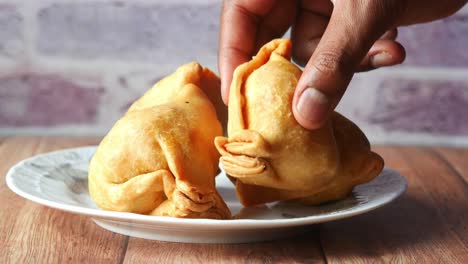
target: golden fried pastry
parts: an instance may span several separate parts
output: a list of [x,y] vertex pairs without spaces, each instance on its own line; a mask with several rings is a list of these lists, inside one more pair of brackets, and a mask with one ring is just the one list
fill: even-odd
[[215,178],[218,168],[219,155],[213,143],[215,137],[223,134],[221,125],[217,118],[216,110],[208,97],[219,93],[219,79],[212,72],[196,63],[190,63],[179,68],[176,72],[160,81],[142,97],[133,104],[125,115],[114,126],[102,141],[91,161],[89,169],[89,191],[96,204],[103,209],[107,210],[176,217],[225,219],[231,216],[229,210],[215,188]]
[[383,167],[383,159],[371,151],[368,140],[359,128],[349,120],[335,112],[323,127],[312,131],[304,129],[296,121],[292,113],[292,99],[298,80],[302,73],[300,69],[290,62],[291,50],[291,41],[284,39],[277,39],[263,46],[257,55],[250,61],[241,65],[235,70],[230,90],[229,105],[228,138],[218,136],[215,140],[216,147],[221,154],[221,162],[224,169],[235,183],[237,193],[243,205],[250,206],[280,200],[295,200],[307,204],[317,204],[343,198],[350,194],[354,186],[369,181],[378,175]]

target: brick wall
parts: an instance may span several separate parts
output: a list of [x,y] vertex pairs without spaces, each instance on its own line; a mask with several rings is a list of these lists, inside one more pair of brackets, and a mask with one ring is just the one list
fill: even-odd
[[[160,0],[79,0],[0,0],[0,134],[32,134],[103,135],[124,112],[132,101],[137,98],[155,82],[185,62],[196,60],[216,71],[217,42],[219,26],[220,1],[214,0],[178,1]],[[400,30],[400,40],[406,46],[408,53],[407,61],[401,66],[356,75],[338,110],[359,123],[373,142],[414,143],[435,143],[468,146],[468,7],[460,12],[451,18],[428,24],[414,26]]]
[[397,143],[436,144],[456,146],[468,146],[468,7],[466,6],[452,17],[430,23],[411,26],[400,29],[398,39],[405,47],[407,52],[407,60],[401,65],[368,73],[357,74],[353,80],[338,110],[354,120],[366,133],[373,142],[380,143]]

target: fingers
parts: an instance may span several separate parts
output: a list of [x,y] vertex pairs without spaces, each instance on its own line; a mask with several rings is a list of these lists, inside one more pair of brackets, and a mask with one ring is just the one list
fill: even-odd
[[385,32],[373,45],[370,49],[365,57],[362,61],[357,70],[358,71],[367,71],[383,67],[391,66],[402,63],[406,57],[406,53],[404,47],[400,43],[394,40],[397,38],[398,32],[396,28],[394,28]]
[[221,21],[218,61],[219,69],[221,80],[221,93],[225,104],[229,103],[228,102],[229,86],[231,82],[234,69],[239,65],[249,60],[254,51],[257,31],[261,18],[267,15],[274,6],[277,0],[262,0],[258,1],[240,0],[232,0],[230,1],[224,1],[222,10]]
[[392,18],[385,13],[391,11],[392,6],[388,4],[384,6],[375,1],[355,0],[357,1],[336,1],[330,21],[315,51],[309,60],[299,81],[293,100],[293,112],[298,122],[307,129],[316,129],[323,125],[341,98],[354,73],[374,42],[393,24]]
[[387,31],[379,38],[382,39],[394,40],[396,39],[398,35],[398,31],[397,28],[393,28],[393,29]]
[[[303,10],[297,17],[295,25],[293,26],[292,39],[294,43],[293,50],[293,58],[296,63],[302,66],[305,66],[315,50],[329,22],[329,18],[325,16],[311,12],[307,10]],[[405,54],[404,48],[397,42],[393,43],[384,41],[384,42],[377,41],[372,47],[368,55],[363,61],[362,66],[359,67],[358,71],[366,71],[381,67],[394,65],[400,63],[404,60]],[[391,58],[388,63],[379,63],[375,65],[370,65],[369,62],[370,56],[379,53],[384,53],[384,52],[389,54]],[[398,34],[397,28],[386,31],[380,38],[380,40],[395,40]],[[309,25],[315,25],[312,27]]]
[[333,7],[329,1],[325,0],[326,1],[302,1],[302,5],[300,10],[296,17],[295,23],[292,28],[292,32],[291,37],[294,44],[292,52],[293,58],[295,62],[302,66],[304,66],[310,58],[325,30],[329,21],[330,15]]
[[390,66],[402,63],[406,57],[406,53],[404,47],[399,43],[393,40],[385,39],[381,39],[376,41],[358,67],[357,71],[367,71],[378,68],[383,67]]
[[262,20],[259,25],[256,40],[256,44],[255,53],[265,44],[273,39],[282,37],[293,23],[296,16],[297,9],[297,5],[296,1],[286,0],[278,0],[275,5],[271,10]]

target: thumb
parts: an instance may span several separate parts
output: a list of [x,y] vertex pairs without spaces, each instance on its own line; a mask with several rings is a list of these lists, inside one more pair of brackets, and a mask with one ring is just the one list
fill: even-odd
[[364,0],[350,1],[346,0],[334,0],[334,8],[329,23],[315,51],[309,60],[299,81],[293,99],[293,112],[296,119],[302,126],[308,129],[316,129],[324,124],[344,93],[358,66],[365,56],[372,45],[393,23],[393,13],[389,10],[396,10],[395,6],[387,4],[398,1]]

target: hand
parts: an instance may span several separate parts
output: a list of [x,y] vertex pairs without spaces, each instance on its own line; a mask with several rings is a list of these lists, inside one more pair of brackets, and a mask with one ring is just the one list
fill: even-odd
[[221,77],[223,101],[227,104],[230,85],[234,69],[239,65],[249,60],[261,46],[272,39],[281,37],[292,25],[293,57],[296,62],[306,66],[298,83],[293,100],[293,112],[296,119],[304,128],[313,129],[320,127],[339,102],[355,72],[369,70],[401,63],[405,57],[404,48],[395,40],[398,26],[426,22],[451,15],[466,4],[467,0],[454,0],[448,1],[430,0],[297,0],[232,0],[224,2],[222,12],[219,51],[219,69]]

